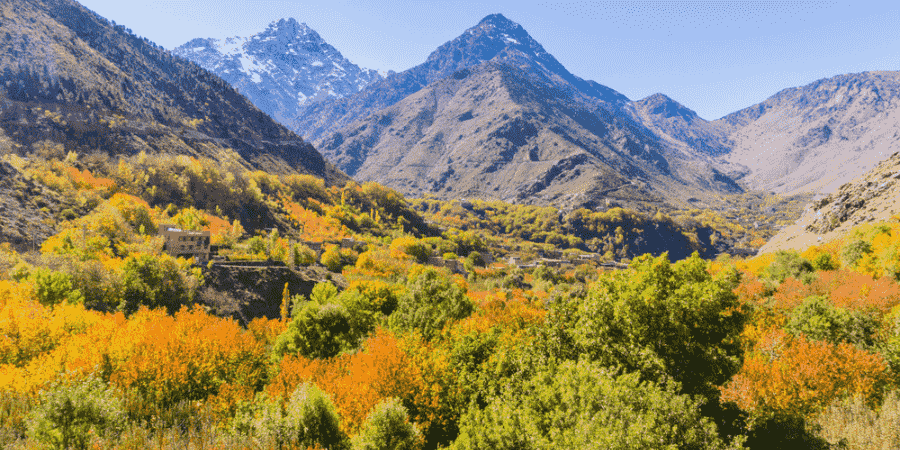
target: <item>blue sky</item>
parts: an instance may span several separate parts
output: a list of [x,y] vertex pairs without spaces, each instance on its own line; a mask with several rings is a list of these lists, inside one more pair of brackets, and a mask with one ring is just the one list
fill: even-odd
[[433,49],[454,38],[488,14],[499,12],[522,25],[529,33],[574,74],[606,85],[635,100],[661,91],[710,120],[764,100],[779,90],[839,74],[872,70],[900,70],[900,5],[894,2],[808,1],[586,1],[554,2],[542,0],[498,1],[447,0],[443,1],[266,0],[80,0],[86,7],[170,49],[196,37],[247,36],[263,29],[272,21],[290,16],[308,24],[353,62],[366,68],[401,71],[423,62]]

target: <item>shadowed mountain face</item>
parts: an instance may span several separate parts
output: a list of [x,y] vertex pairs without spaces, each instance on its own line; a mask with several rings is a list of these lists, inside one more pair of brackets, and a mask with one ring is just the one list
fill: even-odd
[[0,127],[20,151],[27,151],[34,142],[48,140],[63,144],[66,150],[88,153],[95,151],[129,155],[142,151],[205,157],[278,173],[308,173],[323,177],[330,182],[343,182],[347,177],[329,163],[311,146],[289,130],[275,122],[222,80],[197,66],[174,56],[144,39],[139,38],[70,0],[20,0],[0,3]]
[[325,156],[357,180],[381,182],[413,197],[427,193],[446,198],[470,197],[564,206],[591,206],[613,201],[619,204],[662,203],[685,204],[691,196],[713,202],[717,194],[742,190],[705,154],[646,128],[632,103],[624,96],[604,86],[573,76],[518,25],[499,15],[492,15],[435,51],[424,64],[374,83],[353,97],[311,105],[302,119],[310,136],[319,136],[315,144]]
[[873,168],[880,161],[900,149],[900,72],[867,72],[838,76],[818,81],[805,86],[783,90],[765,101],[712,122],[728,134],[731,150],[725,157],[731,162],[742,166],[746,175],[742,181],[751,187],[783,193],[813,192],[830,193],[843,184]]
[[339,98],[356,93],[369,84],[382,78],[376,71],[360,68],[343,57],[337,50],[322,39],[317,32],[293,19],[284,19],[272,23],[263,31],[247,38],[233,37],[222,40],[197,38],[175,49],[173,53],[196,63],[227,81],[245,95],[266,113],[282,122],[297,117],[299,108],[305,104],[330,97]]

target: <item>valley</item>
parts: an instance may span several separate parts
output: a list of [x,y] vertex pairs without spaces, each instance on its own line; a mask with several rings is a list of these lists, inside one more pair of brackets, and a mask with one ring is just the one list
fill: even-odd
[[71,0],[25,0],[0,4],[0,445],[12,449],[561,449],[565,448],[830,449],[895,448],[900,438],[893,421],[900,409],[900,155],[897,151],[897,71],[840,75],[788,90],[716,120],[707,120],[662,92],[634,100],[602,84],[573,75],[517,22],[492,13],[430,53],[425,61],[400,72],[381,73],[355,65],[307,24],[288,18],[272,21],[263,31],[220,39],[199,36],[169,51]]

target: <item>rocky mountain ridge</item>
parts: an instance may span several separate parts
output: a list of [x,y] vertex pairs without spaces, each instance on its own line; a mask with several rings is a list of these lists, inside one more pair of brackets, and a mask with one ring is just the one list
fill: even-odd
[[357,93],[366,86],[382,78],[378,71],[361,68],[349,61],[314,30],[292,18],[272,22],[264,31],[247,37],[230,37],[222,40],[210,38],[196,38],[174,49],[173,53],[196,63],[227,81],[262,110],[284,124],[297,117],[302,106],[329,97],[340,98]]
[[174,56],[146,39],[133,35],[123,26],[116,26],[72,0],[23,0],[0,3],[0,127],[18,152],[28,152],[36,142],[49,140],[81,154],[104,152],[116,155],[132,155],[141,152],[204,157],[231,164],[278,173],[307,173],[322,177],[332,183],[342,183],[348,179],[305,141],[263,113],[224,81],[196,65]]
[[543,76],[568,83],[572,88],[616,108],[628,103],[628,98],[614,90],[592,81],[586,81],[570,73],[519,25],[499,14],[491,14],[453,40],[447,42],[431,53],[424,63],[405,71],[393,74],[372,84],[358,94],[340,99],[328,99],[322,102],[310,104],[302,110],[296,120],[288,125],[307,139],[316,142],[330,132],[341,128],[378,110],[392,105],[432,83],[450,76],[459,70],[489,61],[501,61],[516,66],[527,65],[531,71],[540,72]]
[[421,65],[391,76],[350,97],[311,105],[307,111],[316,110],[304,119],[312,127],[311,136],[322,136],[314,142],[327,158],[359,181],[378,181],[411,196],[428,194],[449,198],[468,197],[571,207],[645,203],[689,205],[688,200],[714,203],[717,195],[742,191],[708,155],[674,139],[671,143],[642,125],[639,113],[627,98],[613,90],[572,75],[519,25],[500,15],[491,15],[453,40],[441,46]]
[[787,194],[803,192],[831,193],[841,185],[871,169],[888,155],[900,150],[900,72],[865,72],[841,75],[816,81],[807,85],[783,90],[761,103],[739,111],[712,122],[726,133],[731,149],[723,157],[743,170],[742,182],[753,188]]
[[784,249],[804,249],[811,245],[827,242],[844,235],[855,226],[864,223],[887,220],[900,214],[900,151],[883,160],[873,169],[840,187],[837,191],[813,202],[796,223],[786,228],[770,240],[759,252],[768,252]]

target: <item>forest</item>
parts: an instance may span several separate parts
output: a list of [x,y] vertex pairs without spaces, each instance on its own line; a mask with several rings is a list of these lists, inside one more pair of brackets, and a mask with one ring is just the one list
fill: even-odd
[[[655,215],[621,209],[567,211],[497,202],[410,200],[376,183],[332,185],[309,175],[275,175],[197,158],[138,154],[127,157],[66,151],[62,145],[44,141],[2,156],[5,161],[54,193],[46,207],[57,233],[27,249],[0,244],[0,447],[15,449],[369,449],[756,448],[881,449],[900,445],[900,219],[862,225],[845,237],[797,252],[784,251],[741,259],[721,249],[764,238],[745,224],[710,211],[659,211]],[[288,284],[277,299],[280,314],[246,321],[214,314],[203,296],[209,266],[166,254],[158,224],[209,231],[220,256],[228,261],[268,261],[290,267],[321,267],[329,274],[305,296]],[[609,260],[628,266],[614,270],[601,264]],[[457,261],[459,271],[433,261]],[[569,261],[555,268],[542,260]],[[360,245],[341,246],[345,238]]]

